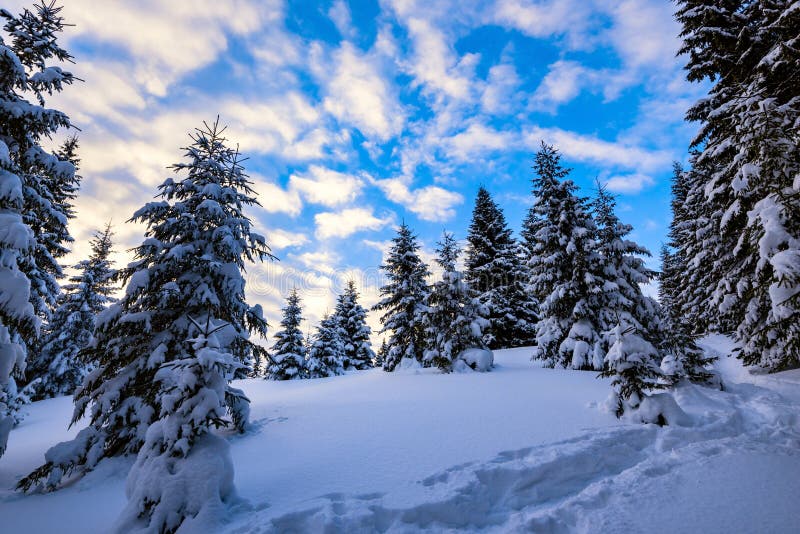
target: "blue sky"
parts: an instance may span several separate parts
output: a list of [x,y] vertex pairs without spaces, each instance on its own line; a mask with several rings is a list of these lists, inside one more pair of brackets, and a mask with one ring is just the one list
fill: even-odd
[[664,0],[622,0],[375,1],[285,2],[274,0],[97,2],[93,0],[69,0],[63,14],[71,24],[64,41],[77,60],[71,71],[84,80],[48,102],[68,113],[81,131],[84,182],[73,232],[77,240],[72,260],[86,254],[89,233],[111,218],[116,225],[120,262],[128,261],[123,249],[140,243],[143,227],[123,223],[169,174],[165,167],[179,160],[191,129],[220,115],[232,142],[238,142],[264,208],[250,212],[281,262],[248,270],[249,298],[264,305],[272,326],[277,324],[283,295],[293,284],[301,288],[312,323],[333,304],[333,291],[351,276],[362,286],[366,305],[375,302],[380,279],[376,269],[397,223],[404,220],[418,232],[428,259],[443,228],[464,238],[477,188],[485,184],[503,208],[516,231],[528,207],[532,157],[541,140],[556,145],[573,171],[572,178],[588,196],[596,176],[619,195],[620,216],[635,227],[634,237],[656,253],[668,224],[670,162],[683,159],[695,126],[683,121],[684,111],[705,89],[684,81],[671,3]]

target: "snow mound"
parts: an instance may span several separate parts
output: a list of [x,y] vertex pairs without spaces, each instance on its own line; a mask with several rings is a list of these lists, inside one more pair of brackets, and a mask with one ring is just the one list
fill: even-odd
[[[129,500],[115,527],[115,531],[121,533],[149,533],[154,531],[153,525],[162,525],[174,530],[181,518],[186,517],[175,532],[182,534],[201,534],[219,530],[226,517],[228,505],[237,500],[233,482],[234,470],[228,443],[224,438],[211,434],[206,434],[198,438],[187,458],[168,458],[164,455],[150,456],[138,459],[129,473],[126,490]],[[138,505],[143,502],[155,503],[150,524],[146,524],[139,516],[143,512]]]
[[454,371],[463,371],[472,370],[482,372],[490,371],[494,363],[494,355],[491,350],[478,348],[471,348],[465,350],[460,353],[457,360],[454,364]]
[[625,417],[633,422],[652,423],[664,425],[693,426],[692,418],[685,412],[680,407],[673,396],[669,393],[659,393],[646,396],[641,402],[638,409],[626,414]]

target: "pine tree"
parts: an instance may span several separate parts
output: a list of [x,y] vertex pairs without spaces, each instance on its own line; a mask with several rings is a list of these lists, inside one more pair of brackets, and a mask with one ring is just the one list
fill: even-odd
[[389,351],[384,362],[384,370],[392,372],[403,359],[415,360],[422,363],[425,344],[425,328],[423,314],[429,290],[426,279],[430,271],[418,255],[419,246],[414,235],[408,226],[404,222],[399,228],[388,257],[380,268],[386,273],[387,283],[379,289],[382,299],[372,310],[384,311],[381,320],[383,327],[380,333],[390,332]]
[[463,279],[462,273],[457,270],[456,264],[460,250],[452,234],[445,232],[437,249],[438,257],[436,261],[443,271],[441,280],[434,284],[428,300],[428,309],[425,313],[426,333],[429,340],[424,359],[445,372],[453,371],[453,365],[464,350],[472,348],[486,348],[483,339],[483,329],[490,324],[485,317],[487,310],[473,294],[468,285]]
[[383,337],[381,345],[375,356],[374,361],[374,367],[383,367],[384,363],[386,360],[388,355],[389,349],[388,345],[385,338]]
[[666,378],[674,385],[684,379],[704,385],[719,385],[714,375],[708,368],[717,358],[707,356],[697,344],[685,317],[681,316],[681,309],[675,297],[679,290],[684,271],[677,255],[666,246],[662,246],[661,253],[662,268],[660,277],[659,298],[663,315],[663,334],[658,348],[662,355],[661,369]]
[[[228,147],[218,122],[197,130],[185,152],[186,162],[171,166],[178,178],[168,178],[160,187],[161,200],[149,203],[135,213],[131,220],[147,224],[146,239],[135,250],[135,261],[120,271],[120,279],[128,284],[123,298],[98,316],[93,340],[85,353],[99,364],[76,393],[73,425],[88,412],[89,423],[72,441],[57,445],[45,454],[47,463],[19,483],[24,490],[43,482],[46,489],[56,488],[65,474],[89,472],[102,458],[137,452],[144,442],[149,427],[157,418],[166,416],[157,403],[161,390],[156,374],[173,363],[195,357],[189,341],[201,334],[195,324],[227,325],[216,334],[220,352],[231,353],[239,364],[247,368],[264,350],[248,338],[252,333],[264,338],[267,327],[260,306],[249,306],[245,299],[245,282],[242,273],[245,263],[272,258],[263,237],[252,232],[250,219],[243,213],[243,206],[258,205],[236,150]],[[224,403],[233,420],[242,428],[242,407],[246,400],[242,392],[226,384]]]
[[657,362],[659,355],[655,347],[636,333],[636,326],[618,323],[611,332],[611,338],[612,344],[606,356],[606,366],[599,376],[612,377],[612,387],[616,396],[616,414],[619,418],[625,413],[639,407],[643,399],[647,396],[646,391],[661,387],[658,380],[661,374]]
[[711,270],[707,264],[692,269],[686,259],[688,255],[697,256],[692,251],[708,231],[709,218],[702,216],[702,204],[698,204],[697,194],[690,200],[689,196],[693,189],[690,181],[695,174],[685,170],[676,162],[673,167],[673,178],[671,186],[671,203],[672,219],[669,230],[669,244],[661,248],[661,273],[659,277],[659,298],[663,314],[663,329],[665,333],[658,347],[663,355],[661,367],[664,374],[673,384],[685,379],[705,385],[720,385],[708,367],[717,359],[706,355],[696,343],[696,337],[707,329],[711,318],[708,308],[702,306],[709,298],[707,278]]
[[4,452],[10,430],[20,419],[19,407],[23,401],[17,389],[16,380],[24,373],[27,352],[37,343],[40,318],[46,317],[58,294],[57,278],[61,272],[56,259],[61,252],[60,246],[66,238],[67,213],[57,204],[50,188],[53,182],[68,184],[76,179],[73,165],[44,150],[40,144],[43,138],[50,138],[61,129],[71,127],[69,118],[60,111],[45,107],[45,96],[60,91],[75,80],[72,74],[49,64],[71,62],[71,55],[57,43],[57,39],[65,24],[60,14],[61,7],[43,3],[16,16],[5,10],[0,10],[4,31],[10,42],[0,36],[0,296],[0,439],[0,456]]
[[[622,320],[629,325],[633,325],[640,336],[657,346],[660,341],[663,329],[661,312],[658,302],[642,294],[641,285],[650,283],[656,277],[656,273],[646,267],[643,258],[650,256],[650,251],[627,238],[633,227],[621,222],[615,213],[616,199],[598,182],[596,195],[591,204],[593,218],[596,230],[595,238],[596,248],[594,273],[595,285],[603,290],[594,292],[596,303],[593,307],[598,311],[597,322],[601,332],[609,331]],[[611,344],[606,340],[602,345],[602,353],[606,352]],[[602,369],[595,364],[594,369]]]
[[306,368],[305,362],[307,353],[303,334],[300,329],[300,324],[303,320],[299,296],[295,287],[290,293],[287,299],[287,305],[283,309],[283,318],[280,324],[282,329],[275,333],[276,342],[273,346],[267,371],[267,378],[275,380],[303,379]]
[[110,224],[101,232],[96,232],[91,242],[92,255],[75,266],[76,274],[70,278],[70,284],[66,285],[58,307],[53,314],[52,321],[46,327],[42,347],[32,360],[28,370],[31,383],[27,386],[33,400],[37,400],[62,395],[71,395],[83,382],[87,374],[96,367],[97,362],[88,361],[79,353],[91,341],[97,315],[110,303],[116,300],[111,296],[115,289],[112,281],[116,271],[112,269],[109,257],[112,245]]
[[800,217],[800,183],[797,178],[800,168],[800,51],[796,45],[800,14],[795,2],[788,0],[727,1],[681,0],[676,17],[682,25],[683,52],[689,56],[686,67],[689,81],[711,81],[710,94],[690,108],[686,117],[702,124],[691,146],[698,152],[692,163],[698,177],[689,196],[699,198],[704,211],[711,219],[711,236],[698,237],[693,256],[686,257],[690,267],[709,271],[712,292],[704,304],[720,317],[719,330],[732,323],[740,349],[738,356],[748,365],[758,364],[772,371],[800,366]]
[[345,369],[353,368],[359,370],[372,368],[375,355],[370,342],[371,330],[366,321],[366,311],[358,302],[358,294],[354,281],[350,280],[347,284],[345,290],[337,299],[335,315],[344,331],[344,365]]
[[536,318],[536,305],[525,292],[524,269],[517,244],[508,227],[503,213],[483,186],[479,188],[467,239],[469,243],[465,260],[465,279],[483,304],[487,306],[489,325],[485,334],[486,344],[491,348],[505,348],[526,345],[533,341]]
[[336,314],[324,316],[319,325],[308,357],[309,361],[314,362],[314,368],[311,378],[341,375],[345,372],[345,359],[346,355],[345,344],[346,331],[341,325]]
[[597,263],[597,254],[594,249],[595,227],[587,211],[586,199],[576,196],[577,188],[571,180],[565,180],[570,171],[561,165],[559,152],[543,142],[534,164],[536,176],[533,180],[534,203],[525,219],[522,234],[526,250],[530,275],[529,291],[540,307],[540,318],[536,325],[536,335],[533,359],[543,360],[546,366],[553,367],[557,365],[581,369],[592,368],[601,334],[593,295],[599,289],[592,270]]
[[[155,399],[160,418],[148,427],[144,443],[128,476],[126,491],[128,502],[116,525],[116,532],[175,532],[184,524],[202,525],[203,529],[218,530],[222,525],[224,505],[235,500],[233,464],[227,440],[210,432],[211,427],[219,428],[230,425],[226,419],[231,391],[229,384],[238,370],[244,367],[231,352],[223,348],[217,333],[229,327],[228,323],[213,321],[207,314],[205,325],[200,324],[190,318],[197,336],[185,341],[189,347],[178,359],[162,364],[155,376],[161,386]],[[236,425],[242,429],[250,413],[246,398],[238,391],[238,403],[232,413]]]

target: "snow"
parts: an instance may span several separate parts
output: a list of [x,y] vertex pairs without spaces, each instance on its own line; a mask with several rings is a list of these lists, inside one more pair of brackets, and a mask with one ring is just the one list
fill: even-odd
[[[468,530],[570,532],[795,532],[797,519],[796,497],[800,491],[800,370],[768,375],[749,373],[737,360],[725,357],[734,347],[724,336],[710,336],[701,342],[703,349],[722,355],[718,367],[726,386],[725,391],[688,384],[642,401],[643,411],[652,403],[672,424],[662,427],[616,418],[602,408],[611,383],[592,372],[542,368],[530,362],[531,348],[496,350],[492,372],[443,374],[432,368],[389,373],[376,369],[314,380],[288,381],[241,380],[235,383],[250,397],[252,428],[243,435],[222,434],[230,444],[237,496],[224,495],[233,505],[215,532],[389,532]],[[6,454],[0,461],[0,514],[7,532],[111,532],[125,506],[125,478],[134,458],[105,460],[84,478],[50,495],[22,495],[10,489],[18,478],[40,464],[45,449],[73,435],[82,423],[65,430],[72,410],[71,398],[61,397],[27,405],[30,415],[15,429]],[[176,483],[199,484],[202,478],[176,478]]]
[[494,355],[492,351],[487,349],[472,348],[465,350],[459,354],[458,359],[465,362],[468,367],[473,370],[483,372],[489,371],[492,367],[494,363]]

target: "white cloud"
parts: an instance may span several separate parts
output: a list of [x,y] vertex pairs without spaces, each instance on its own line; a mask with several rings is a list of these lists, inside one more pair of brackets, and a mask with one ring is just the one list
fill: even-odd
[[595,137],[555,128],[530,127],[523,135],[523,143],[530,149],[538,149],[542,140],[549,144],[554,145],[565,157],[577,160],[646,171],[653,171],[669,167],[672,158],[669,152],[662,150],[649,150],[632,145],[607,141]]
[[335,266],[340,259],[338,256],[329,251],[316,251],[314,252],[307,252],[300,254],[292,254],[291,258],[297,261],[306,267],[323,273],[330,274],[335,272]]
[[535,107],[551,111],[555,111],[558,105],[568,102],[575,98],[586,84],[591,82],[590,71],[580,64],[574,61],[559,60],[549,66],[548,72],[541,81],[532,97],[532,102]]
[[481,104],[485,112],[492,114],[511,112],[518,102],[520,95],[514,95],[520,83],[516,68],[511,64],[501,63],[490,68],[488,73],[487,80],[481,99]]
[[455,214],[454,206],[461,204],[464,199],[461,194],[436,186],[431,185],[416,189],[410,189],[406,179],[402,178],[393,178],[391,179],[378,180],[374,182],[384,193],[389,200],[400,204],[424,220],[431,221],[445,221],[451,219]]
[[164,96],[169,86],[186,73],[213,62],[228,45],[228,34],[245,36],[259,30],[263,25],[280,20],[282,10],[279,2],[267,2],[251,0],[235,0],[227,2],[218,2],[214,0],[196,0],[192,2],[165,2],[158,0],[142,0],[135,2],[98,2],[94,0],[72,0],[64,4],[63,16],[72,26],[66,34],[70,39],[78,37],[92,41],[103,47],[120,47],[129,55],[132,65],[130,73],[138,84],[154,95]]
[[482,153],[501,150],[506,150],[515,143],[513,134],[506,132],[502,132],[489,128],[478,122],[474,122],[469,125],[467,129],[447,139],[448,153],[452,156],[462,161],[468,161],[478,156]]
[[[284,229],[276,228],[277,229],[268,230],[264,232],[269,245],[274,251],[298,247],[307,244],[309,240],[308,236],[302,233],[289,231]],[[261,199],[262,203],[265,199]]]
[[314,218],[317,227],[315,234],[318,239],[339,238],[346,237],[358,232],[366,230],[378,230],[386,226],[392,222],[392,217],[379,218],[374,215],[372,208],[350,208],[337,212],[324,212],[316,214]]
[[323,103],[325,110],[343,122],[355,126],[367,136],[374,136],[383,141],[397,134],[402,130],[405,120],[405,115],[397,97],[396,91],[383,71],[377,57],[360,53],[350,42],[343,42],[340,48],[334,51],[329,58],[319,44],[312,48],[312,69],[324,85],[326,95]]
[[560,35],[567,35],[571,46],[577,47],[585,45],[586,38],[585,31],[591,15],[591,2],[587,0],[499,0],[495,5],[493,17],[498,24],[518,30],[526,35],[537,38],[543,38]]
[[293,190],[287,190],[259,175],[252,173],[250,177],[253,182],[253,188],[264,210],[270,213],[285,213],[291,216],[295,216],[299,215],[303,207],[302,201],[297,191]]
[[646,187],[655,184],[653,178],[647,175],[635,173],[636,174],[622,175],[615,175],[608,179],[605,184],[608,190],[620,193],[637,193]]
[[407,20],[406,24],[414,44],[415,54],[410,69],[418,82],[457,100],[466,100],[470,95],[470,77],[463,73],[471,67],[472,58],[466,56],[459,61],[448,44],[443,32],[427,20],[413,17]]
[[680,28],[673,16],[674,7],[671,3],[658,0],[624,0],[617,2],[611,2],[608,6],[614,24],[607,30],[606,37],[614,47],[627,66],[632,67],[648,66],[663,69],[665,64],[676,63],[675,59],[680,43],[679,36]]
[[310,202],[330,207],[334,207],[354,201],[360,193],[365,182],[360,178],[316,165],[311,165],[306,173],[292,174],[289,183],[289,187],[301,193]]
[[355,28],[352,25],[352,19],[350,10],[347,4],[344,0],[335,0],[328,11],[328,16],[334,23],[337,29],[344,38],[353,38],[356,34]]

